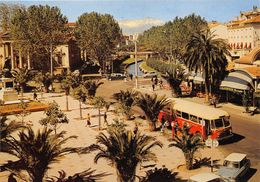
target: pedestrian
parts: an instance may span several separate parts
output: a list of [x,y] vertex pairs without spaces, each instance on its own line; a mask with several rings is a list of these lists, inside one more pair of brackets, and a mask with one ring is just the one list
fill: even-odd
[[86,118],[87,122],[87,125],[86,126],[90,127],[91,124],[90,119],[90,114],[88,113]]
[[16,174],[12,173],[8,176],[8,182],[17,182],[17,181],[14,177],[14,175]]
[[37,94],[35,90],[34,89],[33,96],[34,100],[39,100],[37,98]]
[[129,75],[131,80],[133,80],[133,74],[131,74]]
[[135,123],[135,127],[134,128],[133,133],[136,135],[138,131],[138,127],[137,123]]
[[155,85],[153,81],[152,85],[152,89],[154,92],[155,88]]
[[107,116],[106,111],[104,114],[104,125],[107,125],[108,127]]
[[163,84],[162,77],[159,82],[160,89],[162,89],[163,88]]

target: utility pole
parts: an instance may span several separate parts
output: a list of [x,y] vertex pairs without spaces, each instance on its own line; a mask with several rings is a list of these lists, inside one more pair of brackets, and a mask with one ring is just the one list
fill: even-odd
[[134,43],[135,43],[135,87],[138,88],[138,72],[137,57],[137,35],[136,35]]
[[52,53],[52,42],[50,45],[50,57],[51,71],[51,76],[53,76],[53,60],[52,56],[53,58]]

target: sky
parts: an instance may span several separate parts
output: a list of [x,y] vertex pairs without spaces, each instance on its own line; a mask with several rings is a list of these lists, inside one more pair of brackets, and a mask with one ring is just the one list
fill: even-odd
[[176,16],[183,17],[188,15],[194,13],[203,17],[208,21],[212,21],[213,20],[221,22],[227,22],[239,15],[240,11],[246,11],[251,10],[254,5],[260,7],[260,0],[83,0],[43,1],[11,1],[1,0],[4,2],[22,4],[26,6],[41,4],[43,5],[47,4],[51,6],[58,6],[64,15],[68,17],[69,22],[75,22],[80,15],[84,13],[93,11],[104,14],[105,13],[111,14],[118,22],[123,31],[124,34],[128,34],[139,33],[146,29],[150,28],[152,26],[161,25],[175,18]]

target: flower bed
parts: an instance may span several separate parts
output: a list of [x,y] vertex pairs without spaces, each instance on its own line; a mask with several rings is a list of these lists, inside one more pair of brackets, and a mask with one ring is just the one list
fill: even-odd
[[[0,106],[0,115],[4,115],[17,114],[22,112],[24,110],[18,106],[20,105],[18,104],[8,104],[10,105],[6,105]],[[34,102],[28,102],[28,108],[27,106],[26,111],[34,112],[39,111],[41,111],[47,109],[49,106],[46,104],[39,102],[32,101]]]

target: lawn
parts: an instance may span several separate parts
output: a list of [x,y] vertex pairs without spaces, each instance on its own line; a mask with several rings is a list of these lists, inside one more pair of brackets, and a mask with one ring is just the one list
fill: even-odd
[[[0,106],[0,115],[7,115],[20,113],[24,110],[20,107],[20,104],[10,104],[6,105]],[[33,112],[40,111],[44,110],[48,108],[48,105],[40,102],[32,101],[34,102],[29,102],[27,107],[26,110],[27,111]]]

